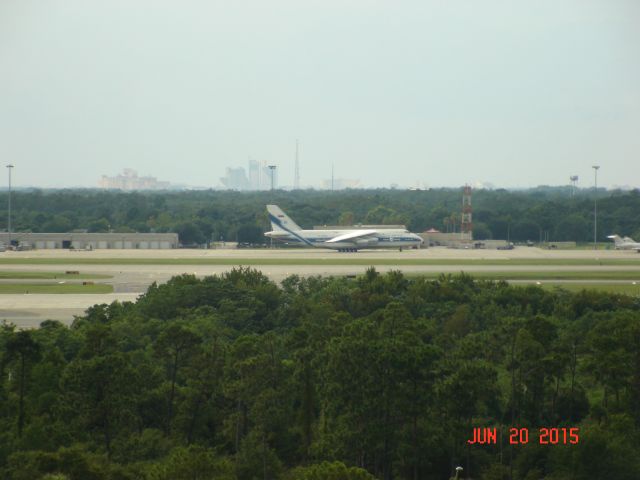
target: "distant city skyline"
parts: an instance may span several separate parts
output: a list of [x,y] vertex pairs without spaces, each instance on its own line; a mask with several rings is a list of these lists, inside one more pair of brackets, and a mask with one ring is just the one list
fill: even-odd
[[[159,180],[155,177],[150,175],[139,176],[136,170],[129,168],[124,168],[121,172],[114,175],[101,175],[92,185],[46,186],[25,184],[11,186],[16,190],[36,188],[41,189],[63,189],[67,188],[96,189],[106,189],[130,191],[143,190],[177,190],[200,189],[228,190],[243,191],[266,191],[270,189],[270,173],[265,165],[260,168],[265,170],[261,175],[260,180],[256,180],[250,164],[249,169],[242,167],[226,167],[224,176],[220,178],[218,183],[213,185],[176,183]],[[318,184],[311,185],[302,183],[299,188],[303,190],[310,189],[320,190],[369,189],[396,189],[425,190],[433,188],[459,188],[468,185],[475,189],[501,189],[514,190],[544,188],[566,187],[581,191],[593,190],[594,184],[587,183],[582,186],[578,180],[557,184],[546,184],[523,186],[496,185],[490,182],[468,182],[458,185],[432,185],[421,182],[415,182],[411,184],[365,185],[359,179],[336,177],[320,179]],[[634,190],[640,187],[628,184],[602,185],[598,183],[598,190]],[[276,189],[287,190],[295,189],[293,184],[280,184],[277,179],[277,168],[273,183]],[[0,183],[0,190],[7,190],[7,186]]]
[[[425,184],[415,185],[396,184],[382,185],[364,185],[357,179],[335,178],[334,190],[354,189],[358,190],[395,189],[418,190],[441,189],[459,189],[467,185],[471,186],[474,190],[495,190],[499,189],[512,190],[531,190],[541,188],[572,188],[571,183],[553,185],[549,184],[544,184],[529,186],[510,186],[498,185],[488,182],[470,182],[458,185],[429,185]],[[186,190],[209,190],[260,191],[267,191],[269,188],[229,188],[221,184],[213,185],[195,185],[182,183],[176,184],[167,182],[167,187],[159,186],[150,188],[146,186],[120,188],[115,186],[107,187],[100,185],[101,177],[92,185],[45,186],[32,184],[16,185],[12,182],[12,191],[37,189],[48,190],[73,189],[105,189],[131,191],[159,190],[169,190],[173,191]],[[601,185],[598,179],[598,190],[612,191],[617,190],[628,191],[640,189],[640,187],[627,184]],[[323,179],[319,185],[301,185],[300,190],[331,190],[330,179]],[[595,185],[577,185],[576,191],[586,193],[593,191]],[[293,185],[278,185],[277,189],[286,191],[293,190]],[[0,184],[0,191],[8,191],[8,184]]]
[[173,186],[168,181],[158,181],[157,177],[147,176],[138,176],[138,172],[130,168],[125,168],[121,173],[114,176],[102,175],[98,183],[98,187],[102,189],[142,190],[157,190],[168,189]]
[[633,0],[529,0],[515,4],[498,0],[470,2],[460,0],[344,1],[251,0],[198,2],[155,1],[7,0],[0,2],[0,159],[15,166],[12,182],[17,187],[94,187],[98,178],[130,168],[174,184],[219,188],[228,168],[247,167],[247,158],[277,166],[279,186],[295,185],[296,139],[299,143],[299,185],[321,188],[335,164],[335,178],[357,180],[362,187],[449,187],[482,183],[510,189],[569,184],[570,175],[579,175],[579,187],[593,186],[592,165],[601,165],[597,184],[610,188],[616,185],[640,186],[640,2]]

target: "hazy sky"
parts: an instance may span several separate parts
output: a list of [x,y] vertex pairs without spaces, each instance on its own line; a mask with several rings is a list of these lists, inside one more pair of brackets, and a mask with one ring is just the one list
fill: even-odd
[[114,175],[126,166],[174,183],[217,187],[226,166],[246,166],[248,157],[279,165],[280,184],[293,184],[295,139],[300,138],[301,185],[318,185],[335,164],[336,177],[357,178],[369,186],[407,185],[454,186],[482,181],[505,187],[567,184],[569,175],[580,175],[580,186],[593,185],[592,164],[600,164],[599,184],[640,186],[640,0],[417,0],[413,1],[337,0],[0,0],[0,159],[15,164],[14,179],[17,186],[96,186],[100,174]]

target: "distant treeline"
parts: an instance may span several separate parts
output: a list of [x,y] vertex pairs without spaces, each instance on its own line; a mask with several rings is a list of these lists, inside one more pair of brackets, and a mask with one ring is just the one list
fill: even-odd
[[[528,479],[543,480],[640,479],[640,304],[637,298],[597,292],[573,293],[474,280],[468,276],[443,276],[437,280],[409,279],[397,271],[382,275],[371,269],[359,279],[289,277],[279,287],[257,271],[244,269],[201,279],[186,274],[152,287],[135,303],[93,306],[69,328],[55,321],[44,322],[39,329],[19,331],[8,325],[0,326],[0,478],[7,480],[436,480],[448,479],[456,465],[464,466],[464,477],[482,480]],[[466,445],[474,427],[490,427],[502,432],[495,445]],[[539,427],[578,429],[577,435],[549,436],[550,444],[539,444]],[[527,445],[510,445],[509,427],[529,428]]]
[[[462,189],[432,189],[423,191],[383,190],[239,192],[225,191],[141,192],[130,193],[94,190],[51,190],[19,191],[13,193],[13,224],[16,231],[47,232],[65,232],[77,229],[86,229],[91,232],[178,232],[182,244],[203,244],[214,241],[264,242],[263,231],[270,229],[265,210],[266,203],[277,203],[303,227],[326,224],[406,224],[413,232],[420,232],[433,227],[445,232],[460,231]],[[579,189],[573,197],[570,188],[541,188],[520,191],[496,190],[480,190],[473,193],[474,239],[509,239],[513,241],[593,241],[595,191]],[[598,241],[603,241],[612,233],[640,237],[640,192],[635,190],[628,192],[599,190],[598,195]],[[5,208],[0,215],[0,224],[6,226],[7,214]],[[0,197],[0,204],[6,205],[7,195],[5,191]]]

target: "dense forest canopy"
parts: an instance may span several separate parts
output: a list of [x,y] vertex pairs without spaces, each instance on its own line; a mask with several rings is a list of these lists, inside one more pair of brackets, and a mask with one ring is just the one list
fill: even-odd
[[[396,190],[380,190],[239,192],[227,191],[141,192],[130,193],[94,190],[49,190],[17,191],[12,194],[13,222],[15,231],[48,232],[65,232],[77,229],[86,229],[91,232],[178,232],[182,244],[202,244],[220,240],[258,243],[264,241],[263,232],[270,229],[265,209],[267,203],[277,203],[304,228],[327,224],[406,224],[411,231],[420,232],[432,227],[445,231],[459,231],[462,189],[431,189],[418,191]],[[539,240],[593,242],[594,190],[579,190],[572,196],[570,187],[540,188],[520,191],[496,190],[478,190],[473,193],[474,238],[479,239],[509,239],[515,241]],[[610,233],[640,237],[640,192],[635,190],[628,192],[599,190],[598,195],[598,240],[603,242]],[[1,211],[0,225],[6,225],[7,211]],[[6,204],[7,196],[5,191],[0,197],[0,204]]]
[[[7,480],[198,479],[440,480],[448,478],[456,465],[464,466],[464,477],[484,480],[523,479],[640,479],[640,304],[636,298],[592,291],[577,293],[511,286],[503,282],[474,281],[470,276],[443,276],[434,281],[406,277],[398,271],[380,275],[373,268],[357,279],[289,276],[279,287],[255,269],[241,269],[213,277],[179,276],[162,285],[154,285],[134,303],[95,305],[69,327],[46,320],[39,329],[19,331],[7,324],[0,328],[0,477]],[[514,426],[531,429],[529,444],[509,446],[507,433],[494,445],[465,445],[473,427],[494,427],[505,432]],[[540,445],[534,432],[540,427],[580,428],[578,444]]]

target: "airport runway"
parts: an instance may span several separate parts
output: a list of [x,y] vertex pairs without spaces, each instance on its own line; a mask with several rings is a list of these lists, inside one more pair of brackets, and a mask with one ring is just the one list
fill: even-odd
[[51,250],[13,251],[0,253],[0,265],[3,258],[54,259],[108,258],[112,259],[141,258],[158,258],[181,259],[214,258],[315,258],[327,259],[352,257],[357,258],[385,258],[396,259],[403,258],[456,259],[460,258],[493,260],[526,259],[583,259],[606,258],[627,258],[640,260],[640,255],[632,251],[612,250],[589,250],[585,249],[565,250],[542,249],[534,247],[518,247],[512,250],[476,249],[453,249],[441,247],[399,251],[395,250],[361,250],[356,253],[341,253],[336,251],[321,249],[222,249],[125,250],[97,250],[87,251]]
[[[470,265],[376,265],[378,271],[400,270],[409,274],[429,273],[488,272],[559,272],[594,271],[605,272],[622,271],[637,272],[640,282],[640,255],[634,252],[607,250],[546,250],[530,247],[521,247],[509,251],[487,250],[460,250],[441,248],[402,251],[376,250],[348,253],[320,250],[246,249],[192,250],[102,250],[74,252],[63,250],[45,250],[22,252],[3,252],[0,256],[0,271],[34,271],[61,272],[69,270],[79,271],[84,274],[106,274],[113,278],[95,281],[113,285],[114,294],[0,294],[0,318],[23,328],[35,327],[44,319],[54,319],[69,323],[87,308],[95,304],[116,301],[134,301],[153,282],[164,283],[173,276],[186,273],[202,276],[217,274],[231,270],[235,265],[212,265],[202,264],[178,265],[147,264],[143,265],[117,264],[118,259],[152,259],[156,258],[195,261],[213,259],[265,259],[272,260],[318,259],[327,261],[327,265],[255,265],[251,267],[258,269],[275,281],[280,281],[290,275],[296,274],[304,276],[340,276],[361,274],[367,269],[367,265],[332,265],[331,261],[338,259],[383,259],[387,261],[397,259],[470,260]],[[638,265],[545,265],[545,260],[556,261],[561,259],[591,260],[629,259],[638,261]],[[3,259],[23,259],[33,262],[55,259],[63,264],[5,264]],[[509,260],[528,259],[541,261],[535,265],[509,265]],[[80,264],[76,260],[105,259],[116,262],[112,264]],[[494,261],[493,265],[482,265],[482,260]]]

